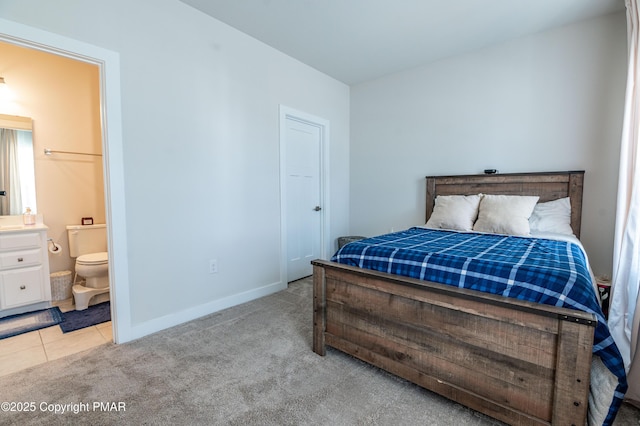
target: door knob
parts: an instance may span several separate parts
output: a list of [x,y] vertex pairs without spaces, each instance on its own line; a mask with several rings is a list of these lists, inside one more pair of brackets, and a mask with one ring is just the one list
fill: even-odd
[[323,209],[319,206],[316,206],[314,209],[314,211],[319,211]]

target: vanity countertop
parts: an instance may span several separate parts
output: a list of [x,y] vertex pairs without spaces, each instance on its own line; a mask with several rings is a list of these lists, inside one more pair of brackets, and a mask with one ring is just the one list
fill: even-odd
[[28,225],[2,225],[0,221],[0,233],[17,232],[32,231],[36,231],[47,230],[48,228],[47,226],[42,224]]
[[24,225],[23,222],[22,215],[13,215],[11,216],[0,216],[0,233],[19,232],[23,232],[32,230],[37,231],[47,230],[49,228],[41,222],[37,220],[35,225]]

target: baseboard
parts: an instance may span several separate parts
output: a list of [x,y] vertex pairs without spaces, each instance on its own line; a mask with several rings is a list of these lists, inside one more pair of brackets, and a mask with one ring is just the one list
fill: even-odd
[[131,326],[128,342],[154,333],[207,315],[269,295],[287,288],[287,284],[282,282],[277,282],[265,286],[213,301],[191,308],[155,319],[147,321],[143,323]]

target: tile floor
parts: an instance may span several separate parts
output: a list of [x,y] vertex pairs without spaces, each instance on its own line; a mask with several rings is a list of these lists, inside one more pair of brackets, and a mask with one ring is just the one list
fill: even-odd
[[[69,355],[96,347],[113,341],[111,321],[104,323],[67,333],[63,333],[59,326],[57,325],[12,337],[0,340],[0,376],[2,376]],[[72,298],[67,300],[53,303],[64,312],[74,309]]]

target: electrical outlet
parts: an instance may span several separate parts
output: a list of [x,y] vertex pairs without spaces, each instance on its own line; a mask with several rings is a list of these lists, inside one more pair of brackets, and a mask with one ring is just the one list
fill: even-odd
[[218,272],[218,270],[217,259],[211,259],[209,262],[209,272],[210,274],[214,274]]

